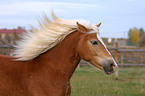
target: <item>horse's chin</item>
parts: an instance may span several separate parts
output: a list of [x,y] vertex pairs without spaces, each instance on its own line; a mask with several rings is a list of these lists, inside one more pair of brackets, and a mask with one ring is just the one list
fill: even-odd
[[111,74],[115,71],[115,67],[110,68],[112,69],[104,67],[103,66],[103,70],[105,74],[110,75]]
[[91,64],[103,71],[104,71],[105,74],[109,75],[115,71],[115,70],[114,66],[110,67],[108,66],[104,66],[104,67],[100,64],[99,64],[96,62],[92,60],[93,61],[89,61]]
[[109,75],[113,73],[114,72],[114,68],[113,71],[109,71],[105,68],[101,66],[98,67],[97,65],[97,69],[98,68],[104,72],[105,74]]
[[104,70],[101,64],[99,64],[94,60],[90,60],[92,61],[87,61],[96,67],[103,71]]

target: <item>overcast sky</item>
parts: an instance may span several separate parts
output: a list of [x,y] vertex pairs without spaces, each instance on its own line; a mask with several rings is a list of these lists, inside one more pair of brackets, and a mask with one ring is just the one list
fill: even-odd
[[27,29],[31,28],[28,26],[32,25],[36,27],[38,27],[37,18],[41,18],[44,13],[46,13],[50,19],[50,14],[52,9],[53,9],[56,15],[61,18],[68,19],[84,19],[89,21],[93,24],[99,24],[97,23],[102,22],[100,29],[100,33],[102,37],[116,37],[120,38],[124,37],[127,38],[127,33],[129,29],[135,27],[140,28],[144,28],[145,30],[145,0],[0,0],[0,28],[4,28],[11,29],[16,28],[19,26],[25,27]]

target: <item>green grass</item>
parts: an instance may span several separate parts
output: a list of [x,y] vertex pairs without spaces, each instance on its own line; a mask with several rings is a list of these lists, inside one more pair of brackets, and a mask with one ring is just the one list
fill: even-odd
[[119,71],[119,77],[120,78],[116,79],[115,74],[110,75],[106,75],[101,71],[99,71],[94,68],[81,68],[76,70],[71,80],[72,92],[72,96],[145,96],[145,68],[120,68]]

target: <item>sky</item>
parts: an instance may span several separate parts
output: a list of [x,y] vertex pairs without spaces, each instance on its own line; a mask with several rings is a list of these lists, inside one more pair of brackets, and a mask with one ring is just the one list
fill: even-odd
[[128,38],[128,30],[135,27],[138,28],[143,28],[145,31],[145,0],[0,0],[0,29],[6,28],[9,29],[17,28],[19,26],[25,27],[26,29],[30,29],[31,24],[32,25],[38,28],[39,28],[39,26],[37,22],[37,19],[41,19],[45,13],[50,19],[52,10],[53,9],[56,15],[57,16],[64,19],[84,19],[91,22],[92,24],[96,25],[101,22],[102,24],[99,29],[100,31],[101,37],[123,38]]

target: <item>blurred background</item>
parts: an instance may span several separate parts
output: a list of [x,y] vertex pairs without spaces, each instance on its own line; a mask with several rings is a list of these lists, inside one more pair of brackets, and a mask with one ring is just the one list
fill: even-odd
[[[6,55],[10,55],[11,52],[16,41],[20,39],[20,36],[28,30],[31,30],[30,27],[32,25],[39,28],[39,23],[38,25],[37,19],[41,19],[45,13],[50,19],[51,17],[52,8],[56,15],[61,18],[68,19],[84,19],[91,22],[92,24],[96,25],[101,22],[102,24],[99,29],[100,30],[100,34],[104,42],[115,59],[119,66],[119,77],[116,79],[110,79],[112,78],[117,78],[112,76],[107,78],[104,74],[91,70],[97,70],[92,67],[86,62],[82,60],[72,80],[73,88],[73,96],[96,96],[96,94],[101,94],[97,96],[145,96],[145,37],[145,0],[1,0],[0,3],[0,54]],[[91,81],[95,83],[90,87],[100,88],[99,91],[93,90],[94,91],[88,90]],[[84,78],[88,78],[87,76],[91,76],[96,80],[90,79],[84,79],[89,81],[83,82]],[[99,85],[102,87],[95,87]],[[110,87],[111,86],[114,88],[110,89]],[[105,86],[108,84],[108,87]],[[85,73],[87,73],[86,77]],[[80,83],[81,85],[77,85]],[[115,86],[114,84],[115,81]]]

